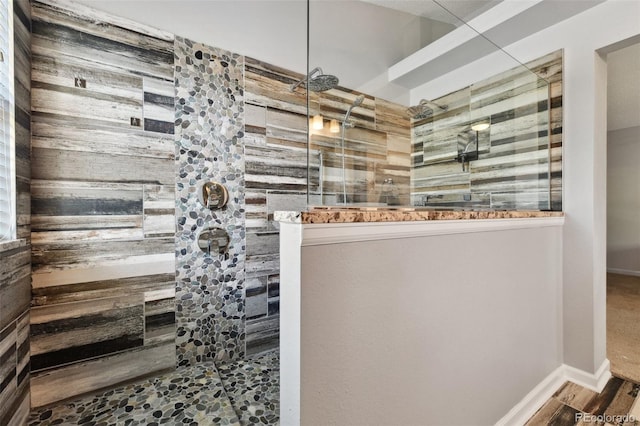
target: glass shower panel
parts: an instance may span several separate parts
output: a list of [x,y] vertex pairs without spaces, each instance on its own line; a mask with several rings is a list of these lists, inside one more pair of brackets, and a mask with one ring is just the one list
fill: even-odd
[[472,85],[470,101],[471,123],[486,123],[486,129],[475,132],[480,138],[480,158],[470,164],[471,188],[472,198],[483,200],[482,205],[492,209],[525,210],[550,210],[549,84],[525,67],[517,67]]
[[411,201],[413,206],[428,206],[436,208],[450,208],[466,205],[470,189],[469,163],[475,151],[474,139],[470,137],[470,88],[467,87],[430,102],[432,106],[424,105],[428,107],[411,118],[412,131]]
[[[548,77],[552,75],[557,58],[545,58],[523,65],[437,3],[429,1],[413,2],[411,10],[394,1],[309,0],[308,74],[300,87],[308,95],[308,202],[310,206],[363,207],[417,207],[455,209],[558,209],[561,204],[561,142],[551,145],[549,137],[557,123],[550,119],[551,98]],[[451,31],[462,31],[469,40],[440,57],[393,78],[392,71],[427,51]],[[483,9],[465,10],[467,18],[479,15],[490,5],[484,2]],[[439,80],[452,88],[447,92],[438,87]],[[425,6],[423,12],[415,13],[419,4]],[[460,87],[449,84],[459,78]]]

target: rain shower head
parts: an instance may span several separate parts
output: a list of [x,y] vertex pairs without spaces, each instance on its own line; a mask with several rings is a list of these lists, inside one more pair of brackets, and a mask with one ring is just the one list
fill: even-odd
[[434,110],[444,111],[442,112],[449,110],[447,105],[442,106],[437,104],[434,102],[422,99],[418,105],[408,108],[407,111],[411,118],[416,119],[420,119],[428,117],[432,115]]
[[323,92],[337,87],[339,80],[336,76],[328,74],[324,74],[320,67],[316,67],[306,76],[301,80],[295,83],[290,86],[290,91],[293,92],[296,88],[306,82],[306,87],[313,92]]
[[332,75],[325,74],[321,74],[307,81],[307,85],[308,89],[314,92],[320,92],[329,90],[336,87],[338,84],[339,80],[336,76]]

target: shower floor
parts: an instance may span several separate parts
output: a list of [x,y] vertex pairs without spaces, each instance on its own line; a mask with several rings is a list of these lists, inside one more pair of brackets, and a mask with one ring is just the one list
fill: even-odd
[[151,378],[138,381],[93,395],[32,411],[27,425],[73,425],[96,426],[124,425],[128,426],[143,425],[179,424],[195,426],[214,425],[262,425],[279,424],[279,351],[272,351],[243,360],[215,365],[211,362],[192,367],[183,368]]

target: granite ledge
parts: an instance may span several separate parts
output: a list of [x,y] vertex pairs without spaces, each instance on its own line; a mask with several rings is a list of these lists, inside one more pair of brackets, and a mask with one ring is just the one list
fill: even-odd
[[396,222],[419,221],[448,220],[502,219],[527,218],[563,217],[565,213],[558,211],[462,211],[418,209],[379,209],[348,208],[344,209],[314,209],[307,211],[275,211],[274,220],[279,222],[304,224],[323,223],[346,223],[369,222]]

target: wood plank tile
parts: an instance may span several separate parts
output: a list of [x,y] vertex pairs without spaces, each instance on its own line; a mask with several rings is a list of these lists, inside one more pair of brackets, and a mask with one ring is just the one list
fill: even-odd
[[[173,35],[65,1],[33,2],[33,37],[29,44],[33,55],[32,82],[23,75],[25,89],[32,86],[31,114],[19,117],[27,135],[32,132],[32,146],[20,147],[20,167],[25,163],[25,184],[32,174],[34,228],[31,236],[33,262],[32,364],[34,369],[51,369],[32,382],[38,398],[48,403],[94,389],[175,364],[175,333],[170,330],[175,284],[175,257],[174,248],[175,204],[174,79]],[[28,362],[19,373],[28,377]],[[19,346],[19,354],[25,353],[26,344]],[[150,363],[135,365],[148,356]],[[27,214],[23,226],[28,229]]]
[[173,253],[174,238],[157,238],[155,239],[123,241],[65,242],[54,242],[43,245],[34,246],[32,254],[32,261],[34,273],[45,271],[51,271],[71,266],[78,267],[83,264],[89,266],[99,261],[128,259],[140,256],[143,262],[144,256],[153,253]]
[[375,98],[375,105],[376,130],[384,132],[390,135],[397,135],[409,139],[411,131],[409,115],[405,106],[384,100],[380,98]]
[[7,406],[6,414],[0,418],[0,424],[5,424],[8,426],[21,426],[27,423],[30,411],[30,398],[29,387],[26,382],[16,391],[13,404]]
[[80,394],[110,386],[133,378],[147,375],[151,373],[175,368],[175,345],[172,341],[155,346],[145,347],[102,358],[74,364],[50,371],[34,374],[31,383],[32,407],[39,407]]
[[561,402],[574,408],[579,411],[584,411],[585,408],[588,402],[594,398],[597,393],[596,392],[571,382],[566,382],[552,397]]
[[[63,20],[69,27],[126,44],[142,46],[151,50],[157,50],[172,53],[172,43],[175,37],[172,33],[151,27],[132,20],[105,13],[91,7],[65,0],[39,0],[33,7],[34,19],[39,19],[45,22],[54,23]],[[92,22],[98,25],[87,25]]]
[[0,262],[3,266],[0,270],[0,329],[15,321],[24,311],[28,310],[30,295],[30,247],[23,246],[9,251],[0,252]]
[[266,317],[254,320],[248,320],[246,325],[247,335],[247,353],[250,355],[277,348],[279,344],[279,316]]
[[[59,9],[50,13],[43,7],[42,3],[38,3],[33,9],[32,29],[34,42],[33,51],[39,54],[43,53],[43,48],[61,52],[71,56],[86,58],[91,58],[95,61],[128,70],[139,70],[148,75],[169,79],[173,77],[168,71],[168,65],[173,64],[173,56],[170,50],[172,43],[151,38],[144,39],[143,44],[131,43],[122,43],[123,40],[114,40],[107,38],[107,30],[98,34],[91,34],[92,25],[75,25],[69,17],[69,9]],[[135,37],[136,33],[132,31],[124,31],[120,33],[123,37]],[[140,42],[142,38],[138,37],[136,41]]]
[[640,421],[640,396],[636,396],[632,406],[629,410],[629,416],[632,416],[635,420]]
[[526,426],[567,426],[575,424],[575,418],[576,410],[562,403],[556,399],[550,398],[526,424]]
[[144,218],[143,225],[145,238],[158,237],[165,237],[175,235],[175,190],[174,186],[153,185],[144,185],[143,206]]
[[[166,132],[160,132],[163,133],[169,133],[173,134],[173,130],[175,114],[174,100],[174,96],[167,96],[148,92],[144,92],[144,111],[143,115],[146,120],[153,120],[166,123]],[[146,126],[144,130],[149,130]]]
[[48,83],[43,83],[34,81],[31,86],[32,112],[64,115],[68,116],[70,121],[77,117],[91,120],[95,122],[110,122],[119,123],[123,126],[129,124],[132,117],[143,119],[143,105],[142,98],[132,99],[120,96],[107,95],[81,88],[68,88]]
[[98,215],[60,216],[38,215],[32,216],[32,229],[35,231],[43,231],[89,229],[135,228],[142,228],[142,222],[143,218],[141,214],[137,215],[126,215],[107,214],[103,215]]
[[14,125],[16,194],[16,206],[17,238],[26,240],[18,244],[5,245],[0,252],[0,316],[0,425],[19,426],[26,423],[30,408],[29,387],[29,330],[28,319],[30,292],[30,176],[31,172],[30,155],[31,130],[30,125],[30,60],[31,54],[30,13],[31,7],[29,1],[17,0],[13,2],[14,79],[13,83],[15,104]]
[[144,343],[146,346],[153,345],[163,341],[171,342],[175,340],[176,325],[175,310],[175,287],[168,292],[161,292],[155,291],[155,296],[150,296],[149,293],[145,293],[144,316]]
[[263,228],[268,225],[267,218],[267,190],[256,190],[247,188],[245,192],[245,209],[246,227],[247,229],[256,228]]
[[110,280],[158,274],[175,274],[175,255],[172,251],[158,254],[122,255],[113,255],[109,258],[86,260],[82,263],[70,264],[64,263],[58,266],[50,266],[45,263],[32,274],[32,287],[37,289],[81,283],[91,281]]
[[256,232],[247,232],[247,256],[274,254],[274,255],[279,253],[279,235],[277,231],[262,232],[258,231]]
[[629,413],[632,407],[634,402],[638,396],[638,392],[640,389],[640,385],[632,383],[628,381],[625,381],[620,387],[614,398],[604,412],[605,416],[623,416]]
[[142,76],[143,84],[143,92],[148,93],[155,94],[173,98],[175,98],[175,90],[173,78],[167,79],[163,79],[147,76]]
[[[73,118],[73,126],[69,122],[69,118],[61,115],[35,114],[32,125],[33,133],[33,139],[32,143],[34,148],[54,149],[100,153],[108,152],[113,154],[128,155],[133,155],[143,160],[147,157],[169,159],[173,160],[175,155],[175,146],[172,136],[162,136],[143,131],[138,128],[131,127],[129,122],[123,123],[119,126],[115,122],[102,125],[92,120],[84,120],[77,117]],[[87,134],[91,134],[91,138],[87,140]]]
[[264,255],[260,255],[248,256],[245,263],[245,272],[247,276],[252,275],[267,275],[279,273],[280,261],[279,255],[269,254]]
[[[33,179],[52,180],[64,180],[124,182],[135,181],[150,184],[172,184],[174,180],[173,160],[167,159],[148,158],[144,160],[147,167],[140,167],[140,158],[125,155],[103,154],[49,149],[33,148],[34,165],[32,172]],[[51,164],[74,164],[76,167],[58,168],[52,168]]]
[[39,306],[108,298],[121,295],[125,292],[132,296],[143,294],[145,301],[154,300],[149,298],[158,291],[162,298],[172,297],[171,294],[175,294],[175,272],[163,274],[137,276],[107,280],[85,281],[78,283],[58,286],[40,287],[33,288],[33,306]]
[[31,363],[33,371],[121,351],[142,345],[144,329],[143,298],[140,294],[138,297],[124,296],[69,303],[62,305],[50,305],[33,308],[31,312]]
[[602,415],[609,406],[622,386],[624,382],[622,379],[616,377],[612,377],[605,386],[602,392],[594,397],[593,399],[586,404],[584,411],[593,414]]
[[[246,103],[244,111],[245,115],[245,126],[249,126],[253,128],[266,128],[267,124],[267,117],[266,119],[267,108],[257,105]],[[304,123],[304,130],[306,134],[306,123]]]
[[33,55],[31,76],[33,81],[63,88],[75,90],[77,77],[85,80],[86,90],[76,90],[88,94],[98,94],[127,99],[137,104],[142,103],[143,81],[141,77],[124,73],[103,70],[98,67],[89,67],[87,63],[79,64],[72,60],[66,63],[64,58],[55,58],[47,56]]

